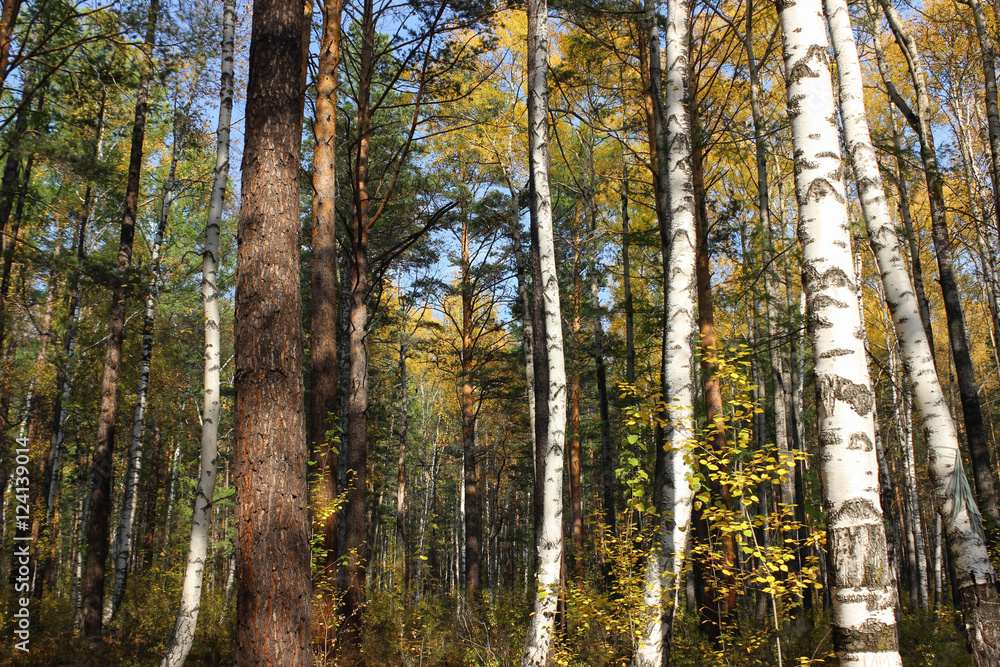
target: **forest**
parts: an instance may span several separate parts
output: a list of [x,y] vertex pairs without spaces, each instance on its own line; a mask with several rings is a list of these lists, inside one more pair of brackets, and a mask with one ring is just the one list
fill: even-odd
[[621,666],[1000,666],[1000,508],[997,449],[1000,420],[1000,106],[997,89],[1000,0],[510,0],[3,0],[0,16],[0,628],[0,664],[31,666]]

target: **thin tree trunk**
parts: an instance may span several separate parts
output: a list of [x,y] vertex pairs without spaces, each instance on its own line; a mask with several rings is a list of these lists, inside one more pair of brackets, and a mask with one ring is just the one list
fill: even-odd
[[[922,609],[929,609],[929,601],[925,543],[921,507],[917,485],[912,425],[910,416],[912,409],[908,384],[904,389],[901,402],[895,400],[896,388],[896,376],[893,372],[892,382],[894,398],[894,405],[898,405],[898,417],[896,421],[898,426],[903,457],[903,472],[905,500],[905,510],[910,530],[913,536],[913,549],[915,570],[913,573],[917,591],[916,601]],[[890,354],[891,371],[896,364],[895,359],[897,355],[894,347]]]
[[[108,541],[108,526],[111,512],[112,468],[116,426],[117,392],[120,375],[121,350],[124,337],[127,293],[127,273],[131,265],[149,95],[153,73],[146,67],[141,75],[134,114],[127,183],[109,320],[109,329],[101,387],[101,406],[91,474],[92,482],[83,588],[82,629],[84,636],[99,640],[103,633],[103,609]],[[159,17],[159,0],[151,0],[148,10],[147,24],[143,50],[147,58],[151,58],[156,35],[156,23]]]
[[145,299],[145,308],[141,346],[141,358],[132,433],[125,479],[124,493],[120,507],[117,534],[114,551],[114,574],[110,594],[110,600],[104,611],[105,624],[115,617],[124,597],[129,569],[129,560],[134,544],[134,530],[138,505],[138,488],[142,464],[147,402],[153,345],[153,334],[155,319],[155,309],[161,269],[160,252],[170,210],[175,194],[176,167],[184,135],[176,131],[179,125],[175,120],[174,144],[172,148],[168,176],[164,185],[163,201],[153,241],[151,258],[152,272]]
[[657,94],[659,38],[651,7],[647,5],[650,48],[650,78],[655,107],[662,109],[657,115],[658,151],[658,168],[668,204],[669,222],[661,230],[664,242],[665,322],[662,368],[664,402],[671,406],[665,430],[666,450],[662,469],[663,487],[656,500],[661,515],[659,552],[647,559],[645,627],[633,660],[634,667],[669,663],[674,615],[678,598],[680,575],[686,554],[692,505],[688,479],[691,469],[685,458],[687,443],[693,439],[694,367],[693,341],[697,303],[696,276],[697,234],[692,172],[689,75],[689,53],[691,37],[691,0],[668,0],[665,55],[668,68],[662,98]]
[[[591,252],[589,272],[590,284],[590,304],[593,311],[593,325],[594,333],[593,348],[601,425],[601,480],[603,492],[602,505],[604,521],[610,535],[615,535],[617,531],[614,472],[616,468],[610,426],[610,412],[604,346],[603,314],[600,301],[599,250],[597,239],[597,221],[598,209],[594,197],[595,188],[593,183],[589,193]],[[634,344],[631,338],[631,293],[626,308],[626,348],[631,348],[632,380],[634,384]],[[623,187],[623,226],[627,233],[628,198],[627,191],[627,167]],[[610,567],[605,570],[605,582],[610,584]],[[628,257],[624,247],[627,242],[623,232],[623,257]],[[628,281],[627,272],[629,268],[625,262],[625,280]],[[629,364],[629,351],[625,356]],[[595,176],[592,168],[591,177]]]
[[[401,405],[400,409],[399,450],[397,465],[397,478],[395,531],[396,547],[400,560],[403,590],[408,592],[410,580],[410,565],[409,528],[406,521],[407,495],[406,459],[407,455],[409,422],[409,398],[408,385],[409,379],[407,366],[408,338],[404,329],[400,335],[400,352],[399,357]],[[405,330],[405,319],[402,325]]]
[[580,305],[581,260],[579,226],[580,222],[577,217],[574,238],[572,302],[573,315],[570,325],[570,341],[573,369],[569,385],[569,404],[567,462],[568,473],[569,519],[568,523],[570,547],[564,551],[567,562],[567,571],[580,582],[583,578],[583,521],[582,470],[580,424],[580,340],[581,330]]
[[948,522],[948,544],[956,572],[962,611],[974,664],[983,666],[1000,664],[1000,599],[975,508],[961,464],[957,433],[946,406],[924,333],[919,323],[918,310],[886,204],[876,157],[871,142],[864,108],[861,72],[845,0],[827,0],[826,8],[837,57],[846,140],[855,170],[872,246],[875,252],[915,401],[923,419],[929,447],[930,471],[938,511]]
[[316,107],[314,124],[312,253],[310,349],[310,406],[309,435],[310,457],[315,463],[313,474],[313,532],[322,535],[322,549],[317,556],[315,584],[319,594],[317,618],[317,640],[324,659],[332,658],[337,639],[335,590],[337,566],[338,512],[332,507],[337,494],[338,459],[334,439],[340,405],[337,350],[338,310],[339,294],[335,204],[337,193],[336,166],[336,108],[343,0],[324,0],[320,3],[323,21],[318,67]]
[[461,356],[461,410],[463,469],[463,520],[465,568],[464,582],[467,594],[475,595],[480,589],[480,563],[481,539],[479,494],[477,473],[476,428],[476,409],[472,375],[475,368],[473,328],[474,308],[469,249],[469,231],[467,221],[463,216],[461,236],[461,262],[462,345]]
[[368,362],[366,340],[368,321],[368,245],[370,232],[368,178],[371,122],[370,101],[375,43],[375,31],[372,0],[365,0],[361,28],[361,45],[357,118],[358,148],[355,158],[353,198],[354,210],[349,232],[349,254],[350,276],[348,345],[349,357],[346,445],[346,469],[348,473],[347,504],[345,515],[345,549],[346,559],[343,605],[344,622],[341,628],[341,642],[345,651],[344,660],[351,660],[361,649],[361,619],[365,598],[365,580],[367,564],[367,511],[366,506],[367,452]]
[[623,303],[625,319],[626,335],[626,383],[633,386],[636,382],[635,367],[634,320],[634,305],[631,284],[631,277],[629,211],[629,176],[627,164],[623,168],[622,203],[622,249],[621,253],[623,276]]
[[899,16],[886,0],[879,0],[896,40],[906,59],[912,81],[916,89],[917,113],[913,112],[892,84],[881,48],[877,50],[878,64],[892,101],[905,116],[918,137],[927,184],[931,215],[932,233],[948,327],[950,344],[958,382],[978,501],[985,518],[988,540],[995,544],[1000,537],[1000,510],[982,414],[961,301],[954,269],[954,251],[948,227],[943,190],[943,179],[938,165],[931,125],[930,100],[919,53],[912,37],[905,29]]
[[157,510],[159,505],[158,501],[161,494],[161,469],[164,459],[161,444],[161,428],[154,423],[153,428],[153,444],[151,457],[150,476],[147,487],[145,504],[146,508],[145,524],[143,542],[143,551],[144,555],[142,565],[143,569],[147,569],[152,565],[156,551],[156,531],[158,514]]
[[311,665],[310,566],[306,443],[302,372],[302,317],[298,276],[300,244],[299,193],[302,87],[303,4],[294,0],[254,0],[246,106],[246,143],[243,157],[235,325],[235,431],[237,629],[236,665],[280,664],[290,667]]
[[218,432],[221,415],[220,390],[221,352],[221,320],[218,296],[218,275],[221,222],[229,171],[230,126],[233,107],[235,10],[235,0],[225,0],[223,11],[223,31],[221,60],[220,105],[217,133],[217,150],[212,191],[205,231],[205,248],[203,252],[202,298],[205,317],[204,344],[204,390],[199,474],[192,521],[192,530],[178,614],[166,655],[161,662],[161,667],[178,667],[183,664],[192,646],[199,614],[205,563],[208,552],[207,530],[209,525],[208,511],[214,498],[214,490],[217,477]]
[[990,172],[992,185],[994,213],[1000,221],[1000,108],[998,108],[998,97],[994,47],[988,28],[986,16],[981,0],[958,0],[972,9],[975,28],[980,47],[984,80],[984,92],[987,120],[988,138],[991,160]]
[[541,495],[534,498],[542,518],[537,524],[536,542],[538,557],[534,606],[521,659],[521,667],[545,667],[551,658],[563,545],[561,513],[562,506],[563,452],[566,433],[566,384],[560,301],[557,278],[549,168],[548,94],[547,81],[549,41],[548,26],[548,8],[546,0],[528,0],[527,16],[528,28],[528,113],[533,219],[537,240],[540,280],[534,283],[536,300],[544,300],[544,327],[547,356],[547,410],[546,439],[538,442],[540,468],[536,470],[536,479],[541,478]]
[[815,357],[821,469],[827,524],[829,583],[833,605],[833,644],[841,665],[901,665],[895,617],[896,590],[889,564],[883,513],[879,496],[877,454],[875,450],[874,401],[863,342],[855,333],[863,325],[857,295],[844,186],[840,176],[842,165],[826,33],[820,0],[801,0],[779,6],[787,87],[788,113],[792,125],[803,281]]

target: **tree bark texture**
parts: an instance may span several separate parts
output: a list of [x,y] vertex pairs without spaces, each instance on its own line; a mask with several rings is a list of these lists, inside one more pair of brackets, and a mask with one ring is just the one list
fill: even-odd
[[544,326],[548,376],[546,390],[548,413],[546,442],[538,444],[541,466],[535,475],[542,478],[541,495],[534,500],[542,508],[536,539],[538,557],[533,614],[530,621],[521,662],[522,667],[543,667],[550,662],[563,548],[562,523],[562,496],[563,460],[566,432],[566,380],[559,291],[557,279],[552,206],[549,179],[548,87],[547,78],[549,42],[548,25],[548,8],[546,0],[528,0],[528,118],[532,195],[539,261],[540,280],[534,284],[536,297],[541,296],[544,302]]
[[303,5],[295,0],[254,0],[246,108],[246,141],[242,166],[242,201],[237,235],[238,247],[235,328],[235,432],[237,628],[237,665],[282,665],[294,667],[312,665],[310,615],[310,557],[307,485],[307,453],[303,399],[301,303],[298,278],[300,244],[299,187],[302,91]]
[[949,553],[955,566],[959,597],[969,643],[977,666],[1000,664],[1000,597],[995,587],[996,578],[988,557],[984,535],[978,524],[978,514],[962,469],[957,433],[942,392],[919,315],[918,306],[905,266],[885,197],[876,156],[870,137],[864,106],[862,78],[846,0],[826,0],[826,10],[836,53],[840,83],[842,113],[848,149],[853,163],[872,247],[875,254],[914,399],[923,420],[928,444],[931,477],[936,505],[947,527]]
[[875,447],[874,400],[861,333],[862,325],[848,222],[836,110],[822,7],[820,0],[798,0],[777,5],[783,40],[788,109],[795,152],[795,184],[798,203],[803,285],[807,300],[808,326],[815,354],[821,470],[828,533],[828,579],[833,605],[833,644],[841,665],[900,665],[895,617],[896,590],[889,562],[883,515],[879,496],[878,465]]
[[340,406],[337,349],[338,312],[337,307],[339,296],[335,204],[337,193],[336,168],[336,107],[343,0],[325,0],[320,3],[323,21],[318,67],[316,106],[314,122],[312,252],[311,258],[310,395],[309,443],[311,460],[315,462],[312,487],[313,531],[322,535],[322,551],[319,557],[316,585],[320,595],[317,627],[323,655],[330,659],[336,643],[335,601],[333,593],[336,586],[338,515],[332,505],[337,495],[337,455],[333,440],[327,434],[335,428]]

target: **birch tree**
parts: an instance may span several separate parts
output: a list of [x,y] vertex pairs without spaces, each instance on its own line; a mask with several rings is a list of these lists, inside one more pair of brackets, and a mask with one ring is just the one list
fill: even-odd
[[171,207],[175,196],[177,162],[185,139],[184,121],[182,114],[191,110],[189,103],[186,109],[176,111],[174,118],[174,139],[171,152],[167,178],[164,184],[163,197],[151,251],[152,274],[146,291],[141,348],[140,367],[124,491],[119,516],[117,535],[114,552],[114,573],[109,604],[105,608],[104,623],[115,617],[124,597],[129,568],[130,555],[134,542],[134,530],[138,505],[138,486],[142,465],[147,403],[152,357],[157,294],[162,266],[161,250]]
[[[114,291],[111,299],[109,327],[101,386],[101,407],[91,473],[89,520],[82,602],[82,629],[85,637],[99,639],[103,633],[103,614],[104,588],[109,537],[108,528],[111,510],[112,470],[116,426],[117,394],[119,384],[122,347],[125,333],[127,272],[131,266],[148,107],[148,100],[152,78],[147,66],[141,75],[134,112],[127,183],[118,250]],[[145,58],[151,59],[160,7],[158,0],[151,0],[148,10],[146,32],[142,51]]]
[[891,100],[904,116],[918,138],[927,187],[933,241],[951,348],[978,500],[986,519],[986,528],[991,541],[995,541],[1000,524],[1000,503],[993,474],[991,459],[969,342],[964,311],[961,301],[955,267],[955,250],[948,224],[944,190],[944,179],[938,159],[932,127],[930,95],[920,53],[914,38],[905,28],[901,18],[888,0],[877,0],[906,62],[916,99],[916,110],[912,109],[893,84],[878,37],[875,44],[878,66]]
[[[693,438],[693,374],[694,368],[693,341],[697,308],[696,277],[696,249],[697,237],[691,165],[691,132],[689,112],[689,59],[692,5],[690,0],[669,0],[667,10],[665,59],[667,68],[662,101],[653,89],[654,105],[663,104],[663,111],[656,114],[658,143],[665,143],[666,150],[657,150],[661,185],[665,191],[669,216],[664,253],[665,307],[665,327],[662,366],[664,400],[668,407],[662,485],[657,479],[657,507],[660,513],[660,550],[647,560],[645,604],[647,608],[645,628],[633,660],[634,667],[650,667],[668,662],[675,606],[678,598],[678,581],[687,547],[691,510],[691,494],[688,479],[690,465],[686,459],[687,446]],[[655,21],[650,21],[651,82],[655,84],[658,54],[658,34]],[[647,3],[647,17],[651,11]]]
[[217,128],[217,155],[206,227],[203,260],[202,296],[205,318],[204,341],[204,391],[199,475],[192,521],[192,530],[179,610],[167,652],[160,667],[178,667],[183,664],[192,647],[199,614],[203,579],[208,547],[209,510],[214,494],[220,416],[221,322],[218,292],[218,274],[221,222],[229,169],[230,128],[233,102],[235,11],[235,0],[225,0],[223,8],[223,26],[219,120]]
[[874,399],[861,335],[857,335],[861,322],[846,205],[838,129],[825,27],[820,0],[798,0],[777,5],[783,40],[788,109],[795,153],[795,180],[799,214],[799,238],[802,250],[803,284],[807,302],[808,326],[815,354],[821,470],[828,531],[828,583],[831,590],[834,647],[841,665],[901,665],[895,617],[896,593],[889,562],[883,515],[880,505],[877,455],[875,449]]
[[566,380],[559,290],[556,267],[549,168],[550,162],[548,116],[548,91],[547,76],[549,41],[547,0],[527,0],[528,30],[527,42],[528,64],[528,109],[530,177],[541,279],[535,286],[536,294],[540,291],[544,301],[544,328],[548,362],[548,426],[544,452],[540,452],[542,465],[535,475],[543,479],[535,488],[541,490],[541,497],[535,497],[536,507],[541,506],[541,518],[536,524],[537,571],[534,607],[521,659],[521,667],[544,667],[550,663],[563,549],[562,510],[563,452],[566,432]]
[[1000,664],[1000,597],[995,586],[996,578],[988,555],[980,517],[962,467],[957,432],[942,391],[922,324],[914,291],[910,282],[885,197],[876,155],[872,145],[864,106],[863,81],[846,0],[824,0],[836,57],[840,88],[840,102],[847,148],[853,165],[871,244],[875,254],[915,403],[925,426],[935,505],[946,527],[949,554],[953,562],[967,639],[977,667]]

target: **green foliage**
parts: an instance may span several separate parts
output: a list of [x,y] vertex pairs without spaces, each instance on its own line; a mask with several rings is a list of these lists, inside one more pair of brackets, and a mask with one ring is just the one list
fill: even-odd
[[[124,602],[113,622],[106,626],[104,646],[97,651],[82,638],[69,631],[73,626],[74,611],[68,596],[45,595],[41,601],[32,601],[32,615],[30,653],[25,654],[14,649],[13,641],[0,643],[0,664],[28,667],[59,665],[78,667],[141,667],[159,663],[165,652],[166,645],[175,622],[185,563],[181,561],[168,569],[156,567],[130,577]],[[197,635],[186,664],[191,666],[233,664],[235,659],[235,594],[226,600],[223,587],[206,587],[202,596]],[[0,609],[11,610],[11,590],[8,586],[0,596]]]

